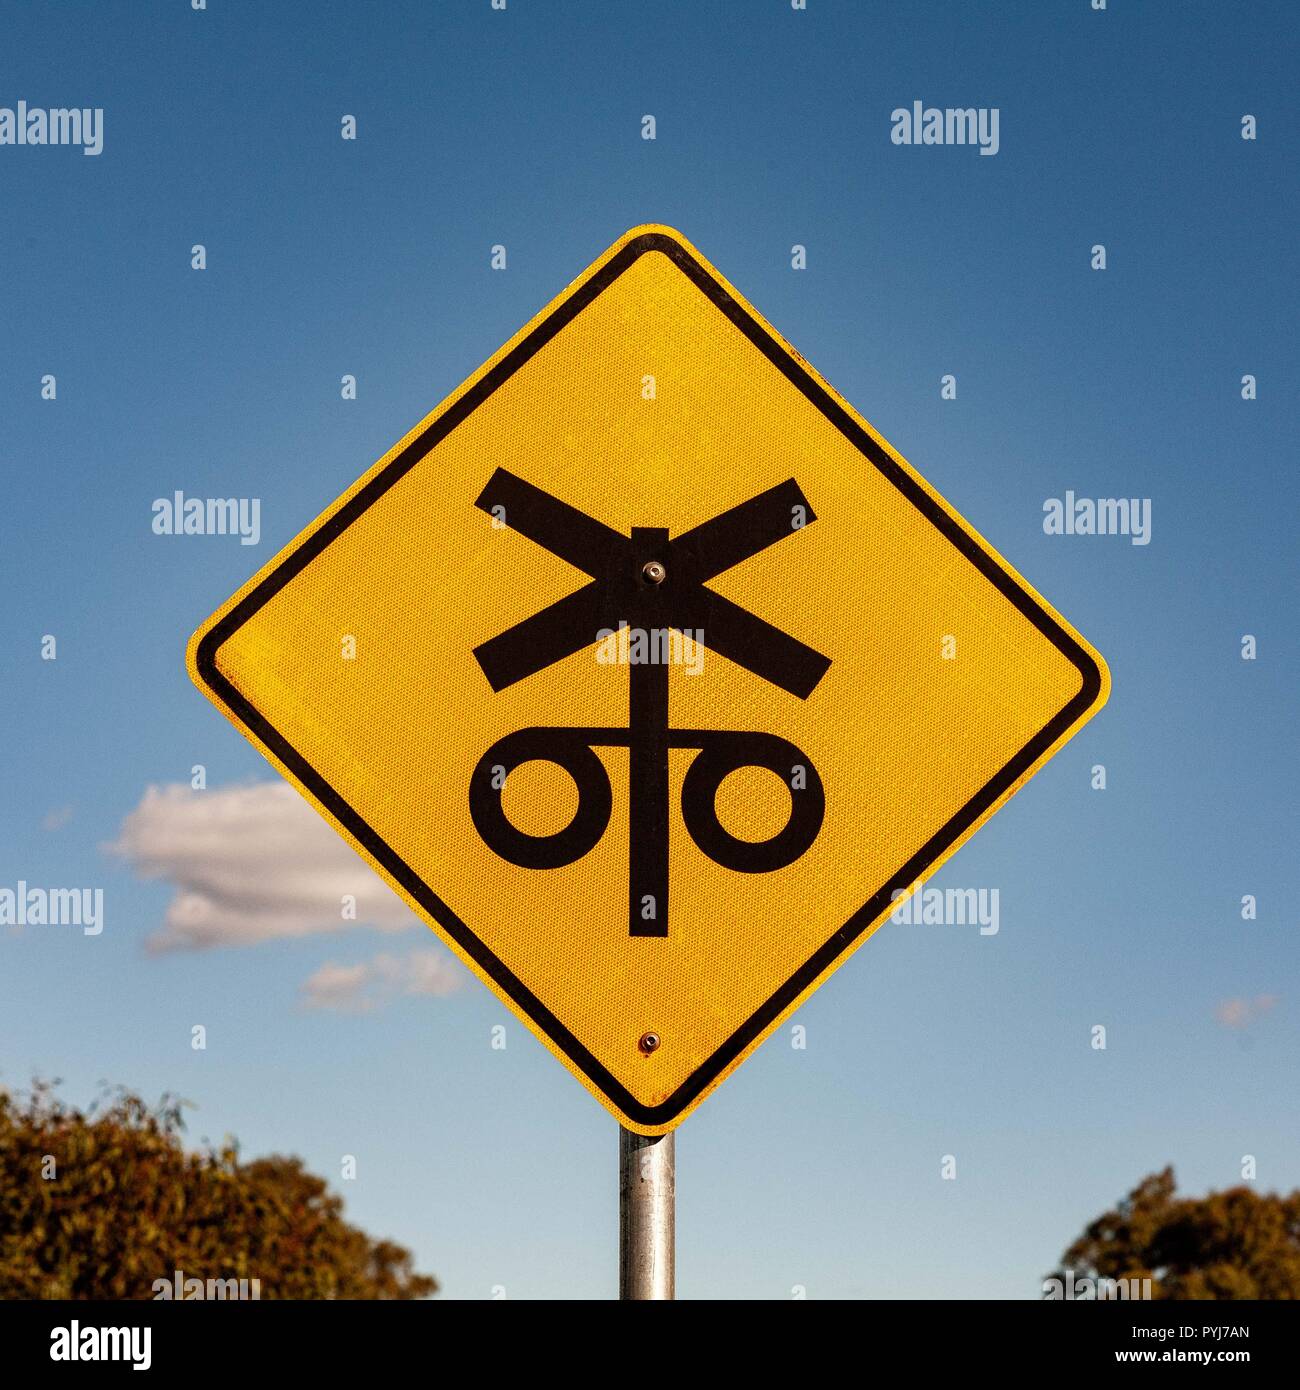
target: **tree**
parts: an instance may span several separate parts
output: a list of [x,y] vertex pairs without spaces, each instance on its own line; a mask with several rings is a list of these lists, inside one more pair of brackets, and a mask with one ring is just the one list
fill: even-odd
[[0,1298],[149,1299],[156,1279],[172,1281],[175,1270],[190,1278],[259,1280],[261,1298],[415,1299],[437,1291],[436,1279],[413,1271],[411,1252],[387,1240],[374,1240],[342,1218],[343,1201],[296,1158],[275,1156],[243,1163],[234,1141],[193,1151],[184,1148],[181,1102],[168,1096],[155,1108],[125,1090],[114,1091],[84,1113],[59,1101],[52,1085],[37,1083],[26,1099],[0,1092]]
[[1063,1268],[1052,1277],[1064,1279],[1066,1270],[1073,1270],[1076,1277],[1150,1279],[1152,1298],[1193,1300],[1300,1299],[1300,1190],[1284,1196],[1239,1187],[1198,1198],[1177,1197],[1174,1170],[1170,1167],[1145,1178],[1116,1208],[1095,1219],[1063,1256]]

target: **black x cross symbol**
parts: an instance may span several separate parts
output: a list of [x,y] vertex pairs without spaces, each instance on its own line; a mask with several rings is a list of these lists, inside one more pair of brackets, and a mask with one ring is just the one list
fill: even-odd
[[[593,578],[592,582],[476,648],[473,655],[496,692],[595,642],[599,633],[624,621],[635,627],[668,626],[698,632],[706,646],[799,698],[807,698],[831,664],[826,657],[705,586],[706,582],[817,519],[795,481],[785,481],[671,540],[662,528],[633,528],[630,538],[503,469],[496,470],[475,505]],[[643,567],[657,561],[667,571],[661,583],[647,584]]]

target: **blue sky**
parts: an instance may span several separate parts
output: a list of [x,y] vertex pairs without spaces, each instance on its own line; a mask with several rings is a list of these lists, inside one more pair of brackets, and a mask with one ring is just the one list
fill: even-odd
[[[651,220],[677,226],[1107,658],[1115,685],[1108,708],[950,863],[936,883],[1000,889],[1001,930],[886,926],[800,1013],[806,1051],[777,1034],[688,1121],[678,1137],[678,1293],[685,1297],[1029,1297],[1083,1223],[1167,1161],[1191,1191],[1234,1184],[1253,1153],[1262,1189],[1300,1186],[1300,1118],[1290,1104],[1300,1032],[1295,851],[1296,94],[1290,5],[1027,4],[659,3],[278,4],[169,2],[3,6],[0,105],[103,107],[104,152],[0,146],[0,452],[5,478],[0,709],[6,723],[0,881],[104,887],[107,928],[96,938],[48,927],[0,934],[0,1085],[59,1075],[70,1099],[89,1100],[101,1079],[193,1099],[192,1135],[238,1134],[247,1152],[293,1151],[329,1177],[354,1153],[359,1177],[339,1185],[357,1222],[409,1244],[451,1297],[609,1296],[615,1289],[616,1137],[610,1117],[472,980],[447,995],[401,995],[363,1013],[306,1007],[302,984],[318,970],[431,947],[432,934],[355,928],[200,950],[145,951],[176,890],[104,850],[145,795],[205,764],[212,794],[275,775],[189,684],[183,646],[193,627],[626,228]],[[175,492],[262,498],[262,541],[153,535],[151,503]],[[1043,535],[1042,503],[1065,493],[1152,498],[1153,541]],[[1001,150],[891,145],[890,111],[912,104],[998,107]],[[489,269],[493,244],[508,246],[509,270]],[[1258,921],[1241,921],[1241,895],[1258,897]]]

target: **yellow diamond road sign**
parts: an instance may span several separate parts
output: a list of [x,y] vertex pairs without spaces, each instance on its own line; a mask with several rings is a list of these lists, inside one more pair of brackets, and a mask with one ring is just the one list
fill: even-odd
[[625,235],[210,618],[190,641],[189,668],[197,684],[456,953],[628,1128],[650,1135],[671,1130],[879,926],[903,892],[942,863],[1104,703],[1110,682],[1101,657],[674,230],[642,226]]

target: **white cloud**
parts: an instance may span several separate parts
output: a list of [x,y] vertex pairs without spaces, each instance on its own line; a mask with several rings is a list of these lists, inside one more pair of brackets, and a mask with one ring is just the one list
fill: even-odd
[[42,829],[48,832],[54,832],[64,827],[72,820],[74,813],[74,808],[70,805],[50,810],[42,819]]
[[450,956],[441,950],[424,948],[412,951],[403,959],[383,952],[368,962],[348,966],[328,962],[316,970],[301,986],[304,1005],[311,1008],[353,1013],[372,1011],[401,996],[443,997],[459,989],[465,978]]
[[[161,928],[147,939],[150,951],[251,944],[271,939],[334,931],[361,923],[386,931],[406,930],[418,921],[402,901],[287,782],[268,782],[197,791],[184,784],[148,787],[139,805],[125,818],[116,841],[105,848],[127,860],[141,878],[169,880],[176,888]],[[356,922],[342,917],[345,894],[356,898]]]
[[1272,1010],[1279,1000],[1276,995],[1259,995],[1253,1000],[1242,998],[1227,999],[1216,1006],[1215,1015],[1217,1021],[1225,1027],[1236,1028],[1244,1028]]

